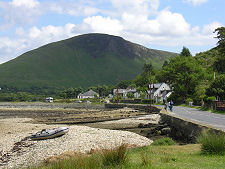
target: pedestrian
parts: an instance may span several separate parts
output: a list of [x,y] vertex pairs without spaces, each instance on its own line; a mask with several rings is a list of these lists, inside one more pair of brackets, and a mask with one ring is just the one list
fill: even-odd
[[164,100],[164,109],[167,111],[168,104],[166,100]]
[[172,100],[169,102],[169,107],[171,112],[173,112],[173,104],[174,104]]

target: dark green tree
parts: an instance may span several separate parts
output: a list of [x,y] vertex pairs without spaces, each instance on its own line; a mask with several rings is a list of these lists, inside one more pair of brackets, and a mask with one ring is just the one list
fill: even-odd
[[223,74],[218,76],[217,76],[215,80],[213,82],[209,87],[206,92],[207,95],[209,96],[213,96],[217,97],[217,95],[220,99],[221,100],[225,100],[225,75]]
[[221,28],[217,28],[214,33],[216,32],[217,33],[217,37],[216,37],[218,40],[217,45],[218,43],[217,49],[218,47],[219,55],[214,63],[214,68],[220,73],[224,73],[225,71],[225,27],[219,27]]
[[167,66],[163,67],[161,71],[158,73],[156,78],[161,82],[165,82],[171,85],[173,90],[173,95],[176,96],[175,99],[178,99],[183,102],[188,98],[190,98],[194,95],[195,88],[204,77],[204,72],[202,68],[198,63],[193,57],[184,57],[180,55],[173,58],[172,58]]
[[182,52],[179,54],[182,56],[189,57],[187,56],[192,56],[188,48],[184,47],[183,46]]

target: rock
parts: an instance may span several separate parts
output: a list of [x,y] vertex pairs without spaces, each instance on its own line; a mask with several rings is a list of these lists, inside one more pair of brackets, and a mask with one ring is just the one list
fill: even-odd
[[162,129],[161,130],[161,134],[164,135],[170,134],[171,130],[171,128],[167,127]]

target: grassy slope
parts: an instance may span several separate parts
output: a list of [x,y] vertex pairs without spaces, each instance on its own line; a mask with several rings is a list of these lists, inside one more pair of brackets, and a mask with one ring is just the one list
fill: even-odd
[[[205,156],[200,154],[200,145],[196,144],[191,145],[187,145],[179,146],[178,145],[172,146],[149,146],[141,148],[137,148],[128,150],[128,160],[123,164],[118,165],[114,166],[102,166],[97,163],[101,163],[101,161],[96,155],[92,156],[85,160],[86,169],[88,167],[88,163],[90,163],[92,168],[125,168],[134,169],[138,168],[147,169],[178,169],[176,168],[183,169],[195,169],[199,168],[210,169],[214,168],[216,169],[220,169],[224,168],[225,160],[224,156]],[[61,163],[50,163],[48,166],[36,167],[44,169],[50,168],[52,169],[60,167],[68,168],[64,166],[71,166],[67,167],[72,169],[74,165],[69,165],[72,160],[70,161],[65,161]],[[82,160],[80,162],[84,161],[79,156],[77,157]]]
[[[86,34],[85,39],[81,36],[58,42],[46,45],[42,47],[26,53],[15,59],[4,64],[0,65],[0,85],[15,86],[20,88],[24,88],[34,86],[62,87],[80,87],[78,86],[86,87],[99,84],[112,84],[119,80],[132,79],[141,72],[144,62],[151,60],[154,66],[158,68],[162,65],[164,61],[174,55],[174,53],[154,50],[150,51],[137,48],[130,50],[130,46],[136,46],[120,38],[115,38],[107,39],[108,44],[104,44],[105,40],[101,38],[97,39],[98,44],[94,41],[96,37],[92,37],[93,42],[88,43],[90,40]],[[135,57],[134,51],[138,50],[144,56]],[[127,56],[125,56],[127,52]]]

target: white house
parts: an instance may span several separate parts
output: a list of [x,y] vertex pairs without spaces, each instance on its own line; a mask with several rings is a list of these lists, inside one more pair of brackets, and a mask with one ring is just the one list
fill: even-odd
[[127,89],[115,89],[113,90],[113,94],[114,96],[119,95],[123,97],[123,98],[127,98],[127,94],[130,93],[134,94],[134,97],[137,98],[140,96],[139,93],[138,94],[135,88],[128,87]]
[[[171,91],[170,86],[165,83],[157,83],[155,84],[151,84],[151,87],[149,84],[149,87],[151,90],[152,97],[150,98],[153,98],[156,102],[163,101],[165,98],[165,100],[171,95]],[[148,90],[148,94],[150,94],[150,90]]]
[[99,94],[93,91],[94,90],[90,90],[82,94],[81,92],[77,97],[77,98],[81,99],[92,98],[99,97]]
[[53,102],[53,98],[52,97],[48,97],[47,99],[46,97],[46,102],[52,103]]

